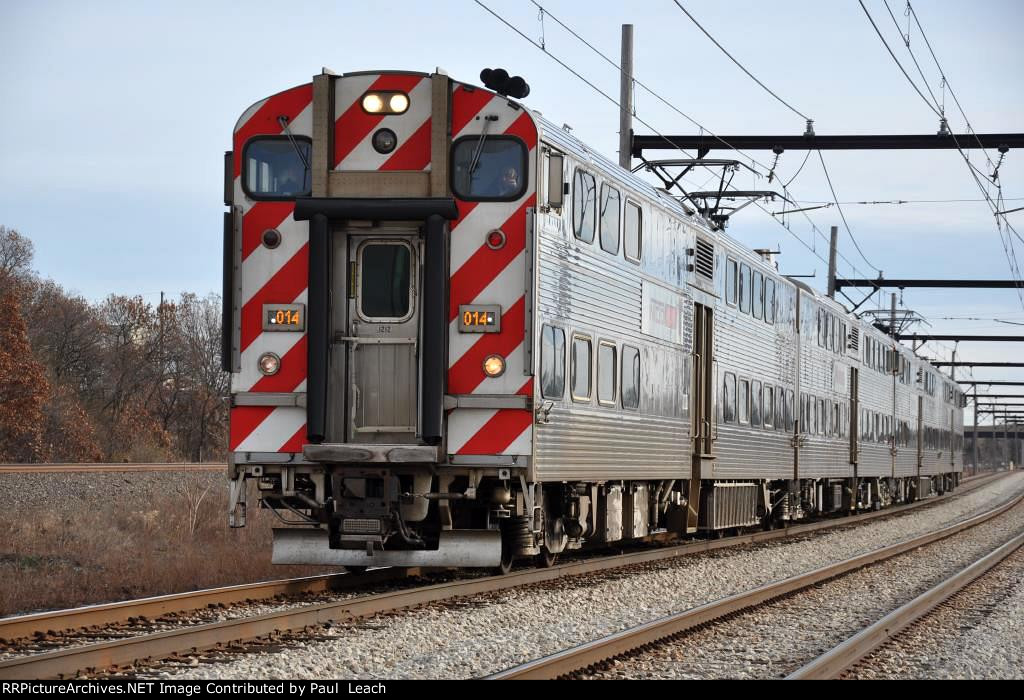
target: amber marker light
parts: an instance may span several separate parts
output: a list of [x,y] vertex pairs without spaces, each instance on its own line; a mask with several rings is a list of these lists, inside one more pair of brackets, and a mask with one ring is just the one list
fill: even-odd
[[273,353],[265,353],[259,357],[258,363],[261,373],[268,376],[276,374],[280,368],[280,357]]
[[505,361],[503,357],[496,354],[494,354],[487,357],[483,363],[483,372],[489,377],[497,377],[502,375],[505,370]]

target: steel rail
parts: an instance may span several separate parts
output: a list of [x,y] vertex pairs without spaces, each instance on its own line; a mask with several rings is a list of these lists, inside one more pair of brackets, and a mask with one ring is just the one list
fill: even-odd
[[100,604],[0,618],[0,639],[6,642],[69,631],[123,623],[131,617],[157,618],[162,615],[197,611],[213,605],[226,605],[255,600],[266,600],[276,596],[349,590],[363,586],[376,584],[421,573],[419,569],[388,569],[371,570],[361,574],[337,573],[228,586]]
[[94,473],[115,472],[198,472],[226,471],[227,467],[226,463],[14,463],[0,464],[0,473],[69,473],[90,472]]
[[[120,623],[131,617],[153,618],[172,613],[186,613],[215,605],[273,598],[277,596],[347,590],[366,584],[374,584],[423,573],[420,568],[403,570],[391,569],[372,570],[353,578],[347,573],[329,574],[236,585],[50,611],[0,618],[0,640],[8,641]],[[966,477],[957,491],[880,511],[863,513],[838,519],[793,525],[772,531],[756,532],[715,540],[700,541],[676,546],[673,556],[746,544],[752,544],[814,531],[853,524],[863,520],[897,514],[903,511],[939,502],[953,496],[966,494],[996,479],[1006,476],[1010,472],[995,472]],[[625,566],[635,562],[639,554],[629,554],[629,560],[614,566]]]
[[774,582],[647,623],[531,661],[489,676],[490,679],[552,679],[561,677],[661,641],[672,638],[694,628],[755,607],[822,582],[899,555],[953,535],[980,524],[1000,515],[1024,501],[1024,493],[998,507],[941,529],[779,581]]
[[786,680],[814,680],[835,678],[862,659],[883,646],[917,620],[927,615],[938,606],[985,574],[1024,545],[1024,532],[993,551],[882,618],[788,676]]
[[[333,621],[344,621],[464,596],[495,592],[528,585],[745,544],[761,543],[887,516],[943,500],[960,491],[879,511],[864,513],[840,519],[801,524],[775,530],[755,532],[718,540],[706,540],[661,548],[567,563],[544,569],[530,569],[503,575],[456,581],[308,606],[240,619],[195,625],[179,629],[0,660],[0,679],[21,678],[59,678],[72,676],[83,670],[101,669],[128,665],[140,660],[155,660],[260,638],[271,634],[316,626]],[[971,489],[1003,474],[999,472],[988,479],[972,480]]]

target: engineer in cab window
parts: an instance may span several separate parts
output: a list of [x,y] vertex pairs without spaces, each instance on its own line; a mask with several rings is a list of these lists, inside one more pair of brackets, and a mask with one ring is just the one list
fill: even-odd
[[516,194],[520,188],[518,169],[512,165],[504,169],[499,185],[498,192],[498,196],[504,197]]
[[304,193],[305,189],[304,178],[299,174],[297,165],[289,161],[281,167],[276,182],[275,194],[282,195],[291,195]]

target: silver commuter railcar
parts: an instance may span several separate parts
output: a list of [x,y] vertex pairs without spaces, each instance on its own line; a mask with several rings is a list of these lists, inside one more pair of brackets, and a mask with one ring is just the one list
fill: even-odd
[[335,75],[325,72],[310,83],[257,102],[240,118],[226,163],[224,366],[232,371],[231,524],[243,525],[247,478],[257,481],[261,505],[274,509],[289,526],[275,531],[275,561],[283,563],[508,566],[515,557],[538,556],[543,564],[565,550],[665,532],[716,532],[912,500],[955,487],[961,471],[962,395],[930,365],[838,304],[779,274],[774,265],[691,214],[673,198],[594,152],[571,134],[505,96],[434,73],[376,72]]

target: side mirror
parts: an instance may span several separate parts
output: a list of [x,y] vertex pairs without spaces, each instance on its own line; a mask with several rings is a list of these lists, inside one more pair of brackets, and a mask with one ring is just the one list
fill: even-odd
[[563,162],[565,157],[561,154],[551,153],[548,157],[548,173],[547,204],[552,208],[559,209],[563,207],[564,203],[564,176],[563,172],[564,166]]

